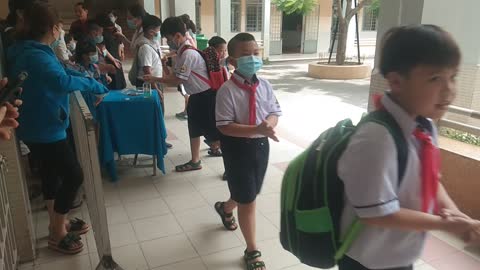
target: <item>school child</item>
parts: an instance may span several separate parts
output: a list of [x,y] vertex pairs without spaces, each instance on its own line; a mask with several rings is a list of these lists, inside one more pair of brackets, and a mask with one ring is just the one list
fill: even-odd
[[69,51],[70,60],[74,60],[72,59],[75,54],[76,46],[77,42],[78,41],[74,40],[73,35],[69,34],[66,34],[64,40],[66,44],[66,46]]
[[161,78],[150,75],[144,76],[144,81],[157,82],[176,85],[183,84],[187,93],[190,97],[187,108],[188,116],[188,127],[190,139],[192,157],[190,161],[184,164],[179,165],[175,168],[177,172],[182,172],[202,169],[200,157],[200,137],[205,136],[212,140],[212,151],[220,151],[219,133],[215,125],[215,103],[216,91],[213,91],[208,81],[209,76],[207,66],[205,60],[199,52],[191,48],[185,36],[186,30],[185,25],[181,19],[177,17],[170,17],[165,20],[161,27],[161,36],[166,37],[171,47],[177,51],[177,59],[175,65],[175,70],[173,76],[165,76]]
[[247,245],[244,255],[244,259],[248,270],[261,270],[266,269],[256,242],[256,197],[261,189],[268,164],[269,154],[269,138],[278,141],[275,131],[281,111],[271,86],[267,80],[257,77],[256,74],[263,64],[259,54],[259,48],[253,36],[247,33],[240,33],[230,40],[228,47],[229,61],[236,69],[231,78],[218,90],[216,104],[216,125],[222,134],[221,139],[225,168],[228,173],[228,184],[230,192],[230,199],[226,202],[216,202],[215,208],[227,230],[234,230],[238,227],[232,213],[238,205],[239,225]]
[[[437,145],[437,131],[432,120],[441,119],[456,96],[456,79],[461,58],[459,47],[450,34],[437,26],[431,25],[400,26],[386,33],[381,54],[380,71],[388,82],[390,89],[377,103],[378,108],[386,111],[395,119],[407,141],[408,157],[405,170],[400,167],[397,158],[397,148],[391,133],[382,125],[372,122],[368,122],[360,126],[349,142],[338,163],[338,175],[345,185],[345,205],[341,219],[341,230],[343,235],[357,217],[365,226],[353,242],[343,259],[339,263],[339,270],[393,269],[398,270],[413,269],[413,265],[419,258],[425,243],[426,232],[434,230],[444,231],[455,234],[469,240],[480,239],[480,222],[471,219],[459,210],[439,181],[439,151]],[[403,171],[403,177],[399,177],[398,171]]]

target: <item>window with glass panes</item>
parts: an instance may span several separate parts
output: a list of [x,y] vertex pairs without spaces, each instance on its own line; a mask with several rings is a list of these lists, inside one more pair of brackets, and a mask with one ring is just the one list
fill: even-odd
[[240,27],[241,23],[241,0],[231,0],[231,32],[239,32],[241,31]]
[[363,19],[362,30],[365,31],[375,31],[377,30],[378,16],[378,10],[371,10],[369,6],[368,6],[363,9]]
[[261,0],[246,0],[246,31],[249,32],[258,32],[262,31],[262,27],[263,7],[263,1]]

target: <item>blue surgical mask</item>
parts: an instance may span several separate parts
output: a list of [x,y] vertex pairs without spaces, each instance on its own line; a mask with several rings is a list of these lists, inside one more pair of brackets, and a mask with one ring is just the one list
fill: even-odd
[[178,50],[178,46],[172,41],[174,40],[168,40],[167,43],[168,47],[169,45],[170,50],[176,50],[174,51]]
[[101,34],[100,36],[96,36],[94,39],[95,43],[98,44],[103,42],[104,40],[103,36]]
[[161,40],[161,36],[160,32],[157,32],[155,36],[152,38],[156,41],[160,41]]
[[95,64],[99,62],[99,59],[98,54],[93,55],[89,56],[90,60],[92,64]]
[[128,28],[133,29],[131,30],[135,30],[137,27],[134,21],[135,20],[128,20],[127,18],[127,24]]
[[250,55],[252,56],[245,56],[238,58],[237,63],[237,69],[240,73],[248,78],[252,78],[262,67],[263,63],[262,59],[256,56]]

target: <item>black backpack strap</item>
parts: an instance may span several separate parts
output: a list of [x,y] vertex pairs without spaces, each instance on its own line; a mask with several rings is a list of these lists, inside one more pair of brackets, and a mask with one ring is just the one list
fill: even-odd
[[407,164],[408,156],[408,144],[406,139],[401,128],[395,119],[388,111],[384,110],[378,110],[370,113],[362,119],[362,123],[370,122],[374,122],[379,124],[385,127],[389,132],[393,138],[396,145],[397,152],[398,168],[398,187],[401,183],[405,174]]

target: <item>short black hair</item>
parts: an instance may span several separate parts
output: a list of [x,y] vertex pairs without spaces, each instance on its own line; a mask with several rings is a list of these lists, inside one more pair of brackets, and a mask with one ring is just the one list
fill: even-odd
[[427,25],[416,25],[395,27],[386,33],[383,40],[383,47],[381,52],[380,67],[381,74],[385,76],[391,72],[397,72],[403,75],[408,75],[411,70],[419,65],[426,65],[442,67],[456,67],[460,64],[461,58],[461,53],[458,45],[451,35],[440,27],[435,25]]
[[227,42],[222,38],[218,36],[215,36],[211,38],[208,42],[208,44],[209,46],[217,48],[217,46],[224,44],[227,44]]
[[113,27],[116,25],[110,20],[109,15],[109,13],[101,13],[96,16],[96,24],[98,24],[100,26],[105,28],[109,27]]
[[142,23],[143,21],[142,25],[144,33],[147,32],[147,31],[157,27],[161,27],[162,23],[161,19],[153,15],[147,15],[143,18]]
[[143,6],[137,3],[133,5],[128,8],[128,11],[133,17],[143,19],[147,14]]
[[118,18],[118,14],[116,10],[111,10],[107,13],[109,14],[113,14],[112,15]]
[[65,35],[64,40],[66,44],[67,42],[67,44],[72,40],[74,40],[74,38],[72,34],[69,33]]
[[85,54],[96,52],[97,52],[97,48],[96,45],[92,44],[92,43],[85,40],[84,41],[78,42],[75,52],[75,58],[77,62],[81,62],[82,60],[82,56]]
[[235,52],[239,43],[243,42],[247,42],[254,41],[256,42],[255,38],[252,34],[248,33],[240,33],[236,35],[229,41],[228,46],[228,55],[232,56],[235,55]]
[[75,4],[75,6],[80,6],[83,8],[81,9],[88,10],[88,7],[86,3],[84,2],[77,2],[79,3]]
[[188,14],[184,14],[179,16],[179,17],[185,24],[188,31],[189,28],[193,32],[195,33],[197,31],[195,23],[193,22]]
[[186,30],[184,22],[178,17],[170,17],[166,19],[165,20],[161,27],[161,34],[164,38],[168,35],[176,35],[174,34],[179,33],[184,36],[185,36],[186,32]]

